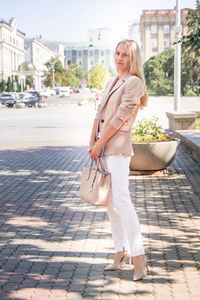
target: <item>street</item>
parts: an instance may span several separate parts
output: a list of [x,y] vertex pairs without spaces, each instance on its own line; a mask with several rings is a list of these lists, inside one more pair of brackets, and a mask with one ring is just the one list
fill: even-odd
[[[92,125],[95,114],[95,107],[93,102],[88,103],[86,99],[91,98],[94,94],[85,95],[78,94],[68,97],[70,98],[51,97],[46,99],[48,106],[47,108],[30,108],[18,109],[0,108],[0,149],[6,149],[29,147],[42,146],[55,144],[60,145],[88,145],[89,138]],[[136,120],[145,117],[150,117],[154,115],[158,115],[160,123],[164,128],[168,128],[168,120],[166,116],[166,111],[173,111],[173,97],[149,97],[149,102],[147,107],[139,112]],[[200,111],[200,97],[183,97],[181,103],[181,109],[189,111]],[[82,105],[77,104],[82,103]]]

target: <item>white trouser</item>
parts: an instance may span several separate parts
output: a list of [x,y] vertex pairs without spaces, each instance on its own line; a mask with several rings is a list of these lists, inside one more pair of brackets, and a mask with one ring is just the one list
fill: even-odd
[[129,172],[130,157],[118,156],[104,156],[108,171],[111,173],[111,200],[107,207],[108,211],[108,215],[111,222],[111,230],[114,243],[114,247],[116,252],[126,250],[133,256],[137,256],[145,253],[144,251],[142,237],[139,223],[137,215],[130,198],[128,178]]

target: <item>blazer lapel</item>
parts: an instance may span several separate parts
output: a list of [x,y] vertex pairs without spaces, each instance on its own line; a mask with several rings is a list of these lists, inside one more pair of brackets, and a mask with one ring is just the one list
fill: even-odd
[[[102,109],[106,103],[112,93],[116,91],[130,76],[130,74],[126,73],[123,77],[119,79],[117,83],[115,82],[117,81],[118,77],[115,78],[112,82],[105,94],[105,98],[104,96],[102,100],[101,109]],[[116,86],[115,84],[116,83]]]

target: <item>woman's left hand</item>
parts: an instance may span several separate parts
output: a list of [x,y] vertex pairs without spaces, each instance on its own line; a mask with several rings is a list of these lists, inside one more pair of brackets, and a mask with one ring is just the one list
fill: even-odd
[[98,142],[89,150],[89,154],[92,160],[97,160],[100,155],[102,147],[102,146],[98,144]]

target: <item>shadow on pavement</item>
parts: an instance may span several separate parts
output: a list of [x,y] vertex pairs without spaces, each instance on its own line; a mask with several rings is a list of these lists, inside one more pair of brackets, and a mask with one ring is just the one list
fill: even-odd
[[[109,220],[104,209],[93,207],[81,201],[78,196],[80,177],[80,172],[85,164],[89,164],[89,157],[87,153],[87,147],[62,147],[58,146],[36,149],[0,151],[0,264],[1,270],[0,275],[1,299],[33,299],[37,299],[39,293],[43,293],[43,299],[54,296],[54,291],[60,291],[63,297],[67,295],[67,291],[77,292],[89,297],[99,294],[120,295],[128,298],[132,293],[138,294],[149,295],[149,290],[145,290],[146,285],[157,284],[172,284],[177,280],[170,278],[169,273],[192,267],[198,268],[200,242],[197,238],[198,230],[194,220],[199,217],[199,197],[195,194],[187,177],[187,166],[183,163],[187,154],[182,148],[171,167],[172,175],[167,177],[157,176],[130,176],[130,190],[142,228],[149,263],[152,268],[150,276],[143,280],[143,289],[131,291],[131,293],[114,288],[117,279],[132,281],[133,270],[122,270],[115,272],[105,272],[104,267],[107,260],[113,258],[113,250],[104,245],[104,241],[110,238],[110,233],[100,226]],[[90,240],[98,246],[102,243],[102,251],[91,251],[96,247],[92,245],[87,251],[82,251],[85,241]],[[164,271],[158,274],[158,268]],[[27,298],[23,297],[27,292]]]

